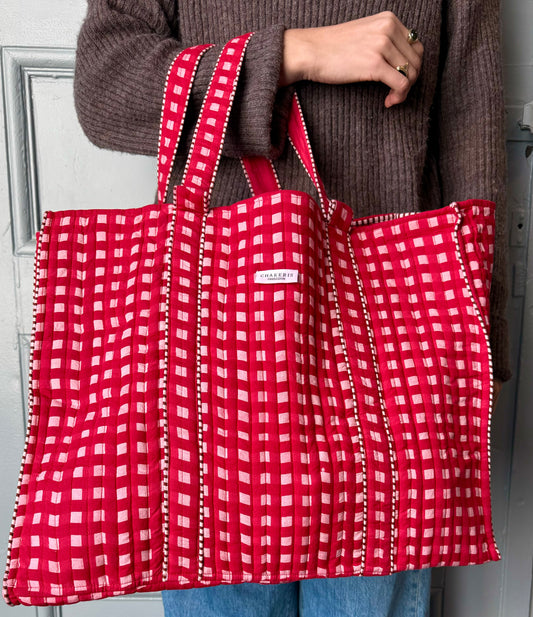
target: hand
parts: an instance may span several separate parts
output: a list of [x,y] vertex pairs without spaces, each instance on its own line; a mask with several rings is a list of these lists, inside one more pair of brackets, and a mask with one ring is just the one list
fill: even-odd
[[[410,89],[417,80],[422,62],[423,46],[420,40],[411,45],[407,41],[409,31],[392,12],[387,11],[367,17],[331,26],[302,29],[290,29],[285,32],[283,63],[280,78],[280,85],[286,85],[302,79],[329,84],[343,84],[367,81],[383,82],[391,88],[384,105],[388,107],[405,101]],[[403,76],[395,67],[407,63],[409,63],[408,77]]]

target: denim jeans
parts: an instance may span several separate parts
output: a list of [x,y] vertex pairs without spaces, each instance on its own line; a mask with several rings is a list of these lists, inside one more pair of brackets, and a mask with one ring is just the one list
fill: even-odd
[[375,577],[347,577],[327,579],[311,579],[302,581],[268,585],[249,583],[167,591],[162,592],[166,617],[428,617],[429,611],[431,569],[395,573],[389,576]]

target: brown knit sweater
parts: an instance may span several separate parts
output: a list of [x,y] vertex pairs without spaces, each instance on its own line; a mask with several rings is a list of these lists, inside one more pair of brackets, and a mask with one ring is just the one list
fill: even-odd
[[[88,0],[88,13],[79,36],[75,80],[75,101],[80,123],[90,139],[100,147],[150,155],[156,155],[162,94],[168,66],[181,48],[207,42],[219,44],[202,59],[193,95],[191,118],[197,113],[221,44],[236,35],[253,30],[257,31],[248,49],[233,117],[212,203],[230,203],[249,194],[237,157],[245,153],[277,157],[277,170],[283,187],[310,191],[308,179],[285,143],[288,89],[278,90],[284,28],[331,25],[391,9],[407,27],[416,27],[425,49],[422,73],[405,103],[386,109],[383,103],[388,89],[380,83],[363,83],[341,86],[302,82],[297,85],[317,162],[329,196],[352,205],[356,217],[385,212],[408,212],[436,208],[455,200],[484,197],[497,203],[496,247],[491,298],[491,341],[495,376],[504,381],[510,378],[505,307],[507,298],[505,164],[498,0],[338,0],[329,2],[313,0],[228,0],[222,3],[211,0]],[[183,163],[180,157],[173,177],[177,183]]]

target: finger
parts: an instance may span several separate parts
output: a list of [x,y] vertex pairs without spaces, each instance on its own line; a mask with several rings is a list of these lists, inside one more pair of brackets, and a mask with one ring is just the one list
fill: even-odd
[[423,55],[402,39],[395,38],[392,42],[398,54],[404,58],[414,70],[416,76],[415,81],[418,76],[422,67],[422,63]]
[[[393,13],[385,12],[386,19],[381,24],[381,34],[387,38],[381,46],[381,50],[384,58],[391,67],[403,78],[401,82],[394,78],[391,72],[387,70],[382,80],[392,87],[384,102],[387,107],[403,102],[406,98],[412,85],[416,82],[422,66],[423,46],[418,39],[414,44],[410,44],[408,38],[410,31]],[[403,76],[396,68],[408,63],[407,76]]]
[[419,40],[412,44],[409,43],[408,38],[410,30],[401,24],[400,26],[395,32],[392,40],[401,53],[407,56],[410,61],[417,65],[419,69],[421,65],[424,51],[423,43]]
[[390,87],[391,90],[385,100],[385,103],[387,107],[403,102],[407,98],[411,85],[409,79],[389,64],[384,59],[382,65],[378,80]]
[[416,55],[403,53],[391,42],[383,51],[383,55],[386,62],[396,70],[398,66],[408,64],[407,74],[406,76],[411,87],[416,81],[418,77],[421,64],[419,59]]
[[406,27],[395,15],[393,21],[394,26],[390,31],[389,35],[392,42],[398,50],[406,59],[411,65],[415,67],[418,74],[421,67],[424,49],[422,43],[419,39],[415,43],[410,44],[408,39],[411,29]]
[[381,54],[393,68],[408,63],[409,67],[408,76],[409,82],[413,85],[419,74],[422,62],[420,54],[409,45],[406,36],[404,37],[405,28],[398,26],[386,33],[384,32],[374,36],[372,41],[377,52]]
[[414,42],[410,44],[409,39],[409,35],[411,31],[416,29],[404,25],[396,15],[388,10],[382,13],[374,16],[379,19],[379,30],[383,33],[388,35],[392,39],[396,39],[396,37],[411,47],[417,54],[421,56],[423,52],[423,46],[419,38]]
[[[408,44],[414,48],[423,49],[423,47],[421,44],[420,38],[418,38],[418,30],[411,25],[408,28],[394,13],[390,13],[392,20],[393,26],[395,31],[400,32],[401,36]],[[415,42],[409,42],[409,36],[412,31],[416,32],[417,38]],[[387,11],[386,14],[390,14]]]
[[396,53],[405,59],[414,70],[416,76],[412,83],[415,81],[419,74],[422,65],[423,47],[421,43],[417,45],[410,45],[407,40],[408,32],[403,26],[400,29],[396,30],[391,40],[394,49],[390,49],[391,53]]
[[[402,84],[396,82],[398,85],[391,88],[391,91],[385,100],[385,106],[390,107],[405,101],[410,90],[417,80],[419,76],[421,67],[421,59],[419,55],[413,51],[408,43],[404,42],[401,49],[395,46],[392,41],[384,52],[384,57],[390,66],[404,78]],[[408,65],[407,72],[407,76],[402,73],[397,68],[406,64]],[[409,84],[406,88],[406,80]]]

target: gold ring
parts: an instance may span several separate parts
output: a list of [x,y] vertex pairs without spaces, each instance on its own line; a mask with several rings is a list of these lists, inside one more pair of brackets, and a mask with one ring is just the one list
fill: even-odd
[[417,40],[418,42],[418,34],[414,29],[410,29],[408,35],[407,40],[410,45],[413,45]]
[[409,67],[409,63],[407,61],[405,64],[396,66],[396,70],[402,74],[407,78],[408,76]]

